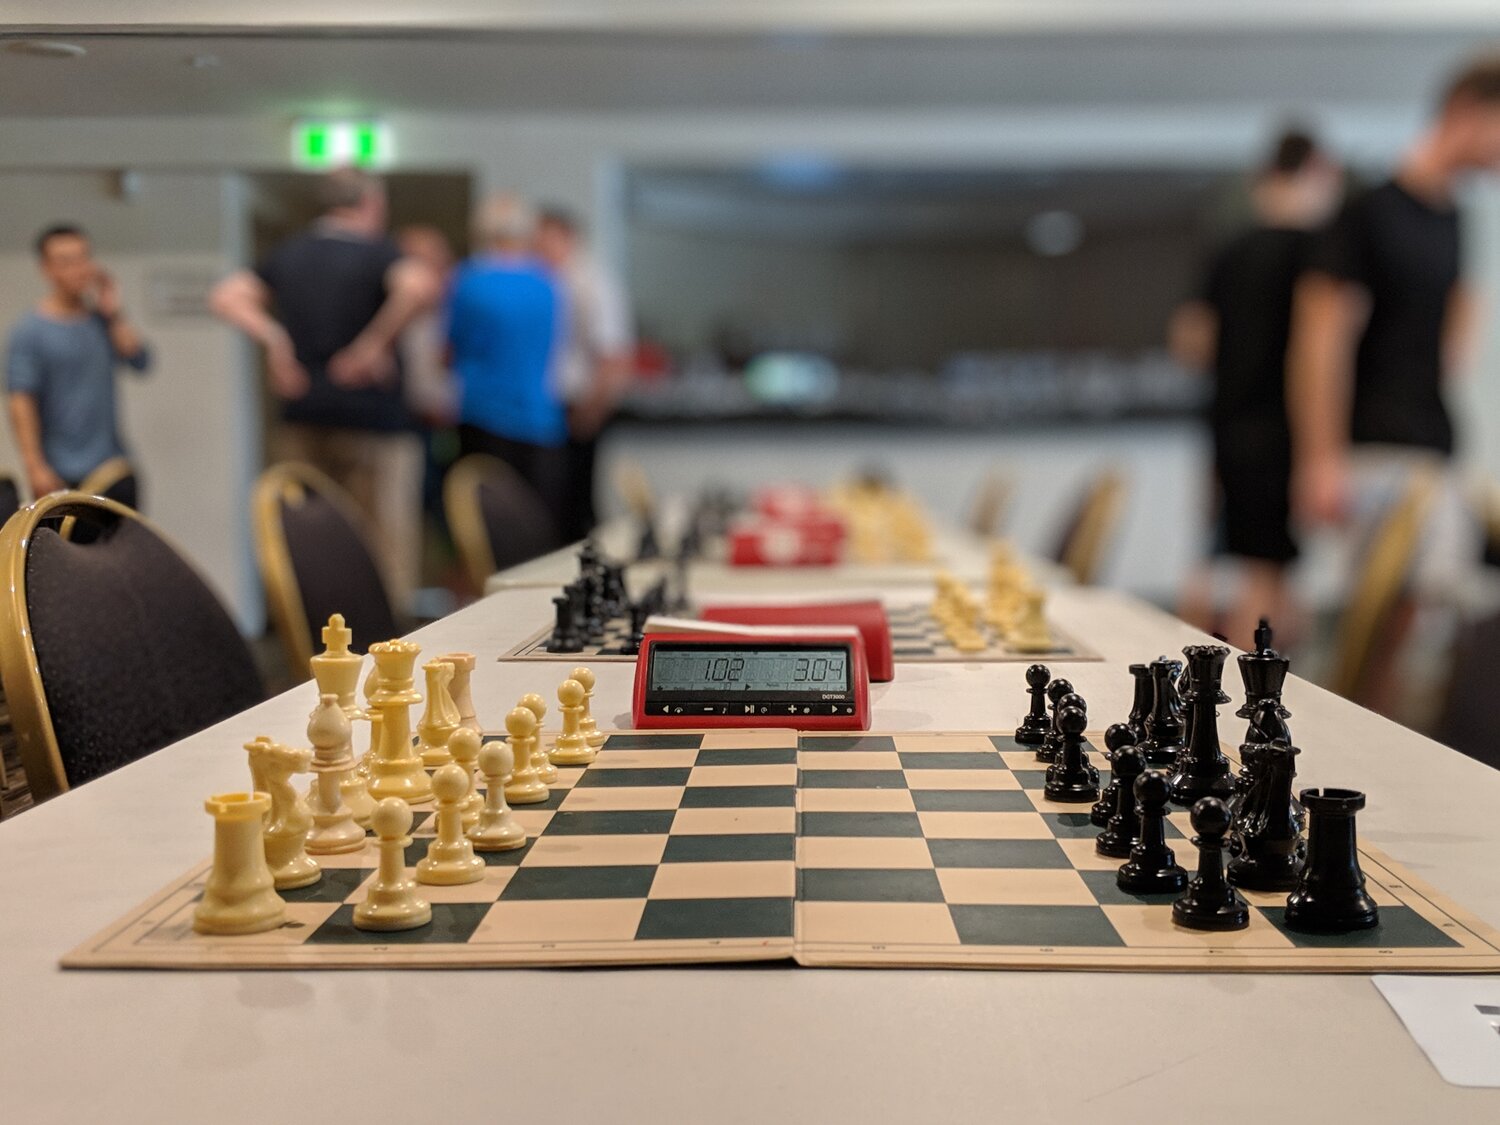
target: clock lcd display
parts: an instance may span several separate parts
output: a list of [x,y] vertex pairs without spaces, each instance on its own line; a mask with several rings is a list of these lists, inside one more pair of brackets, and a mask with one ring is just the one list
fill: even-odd
[[652,654],[650,685],[651,692],[730,693],[741,691],[759,693],[847,693],[850,689],[848,651],[843,649],[741,650],[698,647],[675,649],[659,646]]

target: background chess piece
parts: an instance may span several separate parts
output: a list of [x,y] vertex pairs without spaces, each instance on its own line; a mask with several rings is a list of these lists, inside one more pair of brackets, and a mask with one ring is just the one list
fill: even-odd
[[484,805],[476,824],[468,833],[476,851],[503,851],[525,847],[527,835],[524,829],[514,818],[504,796],[504,777],[512,771],[514,758],[511,748],[503,742],[492,741],[479,752],[479,766],[485,778],[486,786]]
[[353,926],[362,930],[383,932],[402,931],[417,928],[432,921],[431,905],[417,896],[415,883],[405,875],[405,850],[412,842],[409,832],[413,819],[412,809],[405,801],[395,797],[382,799],[372,814],[372,827],[378,839],[379,865],[376,878],[362,902],[353,910]]
[[486,865],[474,852],[473,846],[465,834],[462,824],[463,807],[470,785],[470,777],[463,767],[451,763],[437,770],[433,777],[433,788],[436,801],[436,836],[429,846],[426,854],[416,865],[417,883],[437,885],[459,885],[477,881],[483,877]]
[[311,811],[291,783],[292,774],[307,772],[311,763],[311,751],[291,748],[263,736],[243,745],[251,760],[251,773],[257,785],[264,785],[270,797],[270,812],[265,826],[264,839],[267,860],[277,890],[295,889],[318,882],[322,874],[318,864],[309,857],[305,849],[306,837],[313,823]]
[[214,795],[205,801],[205,810],[214,818],[215,832],[212,864],[202,897],[193,913],[193,930],[201,934],[232,935],[258,933],[277,928],[286,920],[285,902],[275,892],[273,879],[264,854],[263,821],[270,808],[270,797],[264,793],[228,793]]
[[1314,933],[1339,933],[1376,927],[1379,920],[1377,906],[1365,887],[1365,880],[1359,864],[1355,823],[1356,813],[1365,806],[1365,794],[1350,789],[1303,789],[1298,798],[1309,814],[1306,860],[1297,886],[1288,899],[1283,922],[1289,929]]
[[353,809],[346,803],[345,794],[350,786],[360,784],[355,774],[352,747],[352,727],[335,693],[324,692],[318,706],[310,715],[306,733],[313,747],[312,769],[314,777],[307,799],[313,822],[305,846],[310,854],[339,854],[359,850],[365,845],[365,831],[356,823]]

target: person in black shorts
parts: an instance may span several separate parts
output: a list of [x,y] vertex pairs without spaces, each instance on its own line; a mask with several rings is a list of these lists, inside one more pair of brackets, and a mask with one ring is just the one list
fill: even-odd
[[[1447,84],[1432,122],[1407,151],[1391,180],[1353,196],[1311,251],[1307,271],[1297,283],[1288,394],[1293,440],[1293,509],[1307,525],[1343,525],[1348,544],[1366,543],[1384,516],[1410,487],[1436,485],[1408,586],[1420,600],[1439,605],[1478,567],[1478,532],[1452,464],[1456,431],[1443,399],[1444,382],[1462,364],[1473,339],[1470,297],[1461,277],[1459,212],[1454,198],[1461,181],[1476,172],[1500,170],[1500,53],[1470,63]],[[1362,703],[1387,711],[1394,700],[1396,655],[1412,621],[1413,600],[1390,617],[1373,653],[1378,664],[1357,692]]]
[[1306,133],[1292,129],[1278,139],[1256,177],[1251,196],[1256,221],[1221,247],[1211,259],[1198,296],[1175,313],[1170,335],[1175,356],[1188,366],[1212,372],[1213,388],[1210,421],[1221,533],[1215,552],[1238,560],[1238,589],[1225,619],[1216,621],[1211,610],[1190,611],[1204,627],[1217,627],[1233,643],[1249,648],[1257,621],[1264,616],[1283,623],[1288,616],[1286,571],[1299,552],[1290,525],[1291,438],[1285,408],[1285,367],[1294,287],[1313,243],[1315,229],[1328,219],[1338,199],[1340,171]]

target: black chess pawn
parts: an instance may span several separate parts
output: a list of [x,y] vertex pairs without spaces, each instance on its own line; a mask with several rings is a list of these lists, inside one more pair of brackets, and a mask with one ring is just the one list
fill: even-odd
[[1183,727],[1180,701],[1174,681],[1181,663],[1162,656],[1150,664],[1152,683],[1152,707],[1145,722],[1145,737],[1137,744],[1148,764],[1154,766],[1175,765],[1177,756],[1182,749]]
[[679,553],[673,561],[673,587],[668,608],[670,612],[679,614],[687,612],[692,604],[689,589],[689,556]]
[[1118,775],[1113,769],[1114,758],[1123,748],[1135,746],[1136,739],[1128,724],[1112,724],[1105,732],[1105,758],[1112,764],[1111,779],[1091,810],[1091,823],[1101,828],[1106,827],[1116,809],[1120,784]]
[[1062,735],[1063,745],[1057,759],[1047,770],[1044,794],[1047,800],[1065,803],[1077,803],[1092,802],[1098,798],[1098,772],[1088,763],[1084,740],[1087,718],[1085,711],[1073,706],[1060,705],[1059,729]]
[[1140,828],[1138,837],[1130,852],[1128,861],[1119,868],[1116,881],[1120,889],[1133,894],[1156,894],[1179,893],[1186,887],[1188,879],[1186,871],[1176,863],[1175,854],[1166,841],[1165,829],[1170,788],[1166,774],[1148,769],[1135,782],[1134,791]]
[[574,598],[565,592],[552,598],[555,609],[555,621],[554,628],[545,645],[546,650],[551,653],[574,653],[582,651],[583,643],[577,628],[574,612]]
[[1145,738],[1145,724],[1152,708],[1154,697],[1154,689],[1150,665],[1142,663],[1129,665],[1129,671],[1134,680],[1134,691],[1131,711],[1126,721],[1134,736],[1135,743],[1140,744]]
[[1173,902],[1173,921],[1190,929],[1218,931],[1243,929],[1249,926],[1249,906],[1226,880],[1223,855],[1226,835],[1232,821],[1225,802],[1207,795],[1193,805],[1190,816],[1195,833],[1193,840],[1199,854],[1197,871],[1184,894]]
[[1103,830],[1096,836],[1095,849],[1100,856],[1127,860],[1140,837],[1140,821],[1134,784],[1146,769],[1144,759],[1135,746],[1125,746],[1115,752],[1112,762],[1112,788],[1116,789],[1116,801],[1114,810]]
[[645,601],[635,602],[628,605],[629,632],[622,646],[622,650],[625,655],[638,655],[645,636],[645,623],[651,615],[650,609]]
[[653,516],[648,512],[641,516],[642,525],[640,531],[635,553],[637,561],[651,560],[660,557],[660,550]]
[[1047,712],[1045,692],[1050,679],[1050,671],[1046,666],[1038,663],[1028,667],[1025,676],[1029,698],[1029,711],[1015,732],[1015,742],[1025,746],[1036,746],[1044,742],[1051,725]]
[[611,619],[622,617],[628,613],[629,605],[629,597],[625,582],[623,565],[611,562],[603,565],[605,608]]
[[1290,661],[1271,647],[1271,631],[1267,621],[1262,619],[1255,635],[1256,650],[1241,655],[1236,659],[1245,690],[1245,702],[1236,712],[1237,716],[1250,722],[1244,739],[1245,743],[1265,743],[1280,739],[1291,742],[1291,734],[1284,721],[1291,716],[1280,700]]
[[1051,763],[1061,749],[1061,733],[1057,726],[1059,701],[1066,695],[1073,694],[1073,688],[1070,681],[1059,678],[1051,682],[1046,689],[1046,696],[1051,706],[1051,711],[1047,732],[1041,744],[1035,747],[1035,756],[1037,760]]
[[1228,874],[1231,883],[1252,891],[1289,891],[1297,886],[1304,860],[1302,834],[1304,811],[1292,794],[1297,748],[1280,740],[1267,744],[1247,744],[1241,748],[1242,755],[1252,755],[1256,761],[1251,787],[1237,795],[1232,809],[1234,830]]
[[1171,779],[1171,801],[1189,808],[1206,795],[1225,800],[1233,793],[1234,785],[1230,764],[1220,748],[1217,721],[1217,704],[1228,700],[1221,689],[1222,670],[1229,654],[1227,647],[1216,645],[1196,645],[1185,648],[1193,684],[1193,733],[1190,741],[1181,755]]
[[1340,933],[1376,927],[1379,919],[1377,906],[1365,888],[1365,879],[1359,864],[1355,823],[1356,813],[1365,806],[1365,794],[1350,789],[1303,789],[1298,798],[1309,814],[1306,860],[1298,884],[1288,899],[1283,921],[1290,930],[1314,933]]

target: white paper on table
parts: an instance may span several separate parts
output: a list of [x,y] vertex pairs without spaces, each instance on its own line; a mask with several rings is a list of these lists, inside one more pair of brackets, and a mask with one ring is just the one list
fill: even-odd
[[1446,977],[1377,975],[1373,982],[1443,1078],[1451,1084],[1470,1087],[1500,1087],[1500,980],[1492,977]]

